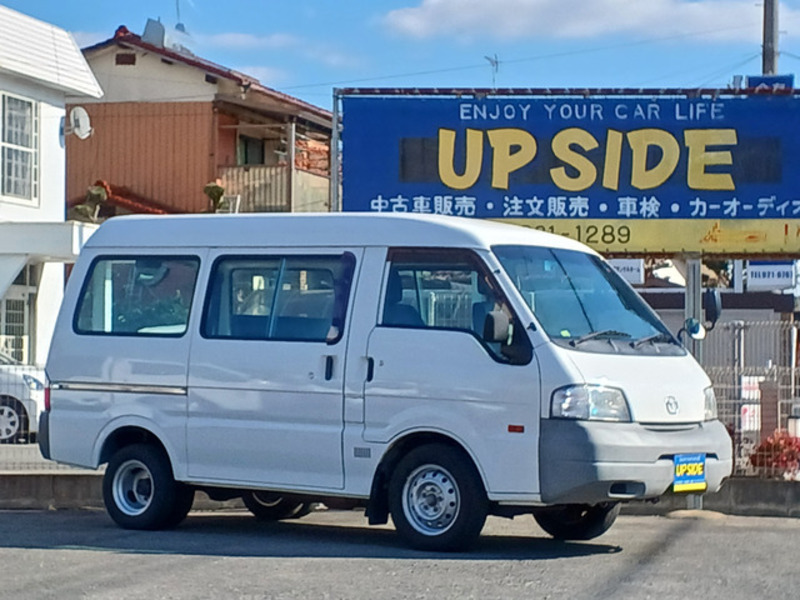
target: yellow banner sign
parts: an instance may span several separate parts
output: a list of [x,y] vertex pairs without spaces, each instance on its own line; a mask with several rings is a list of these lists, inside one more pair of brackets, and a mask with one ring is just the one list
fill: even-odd
[[497,219],[505,222],[565,236],[579,241],[604,254],[646,255],[657,254],[680,254],[695,253],[731,256],[783,255],[800,257],[800,219],[731,220],[685,219],[651,220],[639,219]]

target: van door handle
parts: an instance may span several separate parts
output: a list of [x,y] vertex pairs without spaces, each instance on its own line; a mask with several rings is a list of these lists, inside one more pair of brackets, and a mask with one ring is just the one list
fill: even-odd
[[374,374],[374,358],[370,357],[367,358],[368,363],[367,368],[367,381],[369,382],[373,380]]
[[334,357],[331,355],[327,355],[325,365],[325,380],[328,381],[332,380],[333,375]]

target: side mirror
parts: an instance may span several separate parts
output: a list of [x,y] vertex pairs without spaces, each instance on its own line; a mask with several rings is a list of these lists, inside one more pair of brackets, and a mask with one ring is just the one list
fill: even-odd
[[483,338],[486,342],[493,343],[493,342],[508,343],[510,335],[509,331],[510,320],[507,314],[502,311],[490,311],[486,316],[484,323]]
[[691,338],[695,340],[702,340],[705,338],[707,330],[698,320],[693,318],[690,318],[685,321],[684,330],[688,333]]
[[722,303],[719,289],[715,288],[708,288],[704,294],[703,304],[704,306],[704,318],[706,322],[710,323],[709,331],[713,329],[722,312]]

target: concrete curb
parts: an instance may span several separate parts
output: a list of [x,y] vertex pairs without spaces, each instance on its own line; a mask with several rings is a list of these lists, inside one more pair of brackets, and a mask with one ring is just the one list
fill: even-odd
[[[84,472],[70,472],[38,473],[0,473],[0,509],[54,510],[61,509],[104,509],[102,494],[102,473]],[[239,499],[220,502],[211,500],[203,493],[197,493],[193,507],[196,510],[214,510],[240,508],[244,506]]]
[[[702,496],[702,509],[731,515],[746,516],[792,517],[800,519],[800,482],[739,477],[726,480],[719,492]],[[676,511],[694,507],[689,504],[689,498],[685,495],[667,494],[656,503],[634,502],[623,505],[623,514],[664,515]]]
[[87,508],[102,508],[102,476],[93,473],[69,472],[55,472],[57,473],[26,474],[5,473],[0,475],[0,509],[64,509]]
[[[62,509],[103,508],[102,491],[102,474],[92,472],[65,472],[47,473],[0,473],[0,509]],[[726,481],[719,492],[702,496],[702,509],[731,515],[785,517],[800,518],[800,482],[758,479],[754,478],[733,478]],[[697,507],[689,504],[688,496],[667,494],[656,503],[648,502],[634,502],[623,504],[622,514],[641,515],[662,515]],[[220,502],[211,501],[205,494],[196,494],[194,509],[207,510],[238,508],[242,506],[239,500]]]

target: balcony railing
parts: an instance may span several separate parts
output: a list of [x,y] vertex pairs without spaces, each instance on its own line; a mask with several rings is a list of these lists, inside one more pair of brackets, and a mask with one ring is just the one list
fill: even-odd
[[219,169],[219,176],[226,195],[240,195],[239,212],[289,212],[293,205],[295,211],[301,212],[330,210],[328,178],[300,170],[294,170],[294,203],[291,199],[290,184],[290,172],[287,165],[249,165],[233,167],[223,167]]

